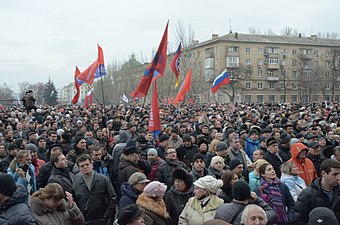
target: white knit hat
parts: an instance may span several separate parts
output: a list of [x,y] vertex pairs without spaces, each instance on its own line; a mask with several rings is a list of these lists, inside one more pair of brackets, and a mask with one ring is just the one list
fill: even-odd
[[224,165],[223,166],[225,165],[224,160],[222,157],[218,156],[214,156],[211,160],[210,166],[212,167],[218,162],[220,162]]
[[194,185],[203,189],[205,189],[212,193],[217,193],[218,190],[223,186],[223,182],[222,180],[218,180],[213,177],[214,176],[208,175],[203,177],[202,177],[198,179],[198,180],[194,182]]

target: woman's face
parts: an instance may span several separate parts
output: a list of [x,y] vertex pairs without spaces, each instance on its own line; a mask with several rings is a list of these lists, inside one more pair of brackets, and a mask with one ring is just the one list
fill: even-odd
[[291,171],[291,175],[295,175],[294,176],[298,174],[297,171],[298,173],[298,169],[295,164],[295,162],[292,166]]
[[175,189],[181,192],[184,192],[186,189],[186,185],[184,181],[179,179],[174,179],[174,183]]
[[231,181],[231,186],[233,186],[235,182],[239,180],[239,178],[235,173],[234,176],[232,180]]
[[194,194],[197,199],[199,199],[203,196],[207,194],[207,190],[203,189],[199,187],[195,186],[194,189]]
[[224,169],[224,166],[222,162],[221,161],[217,161],[213,166],[214,169],[221,171]]
[[61,204],[61,200],[56,200],[52,198],[48,199],[46,199],[44,200],[45,206],[49,209],[57,209],[60,204]]
[[269,181],[274,179],[276,178],[276,174],[274,169],[272,165],[268,165],[265,170],[264,174],[262,174],[262,175],[265,180],[269,180]]
[[204,143],[203,143],[199,146],[200,152],[206,152],[208,148],[208,146]]
[[133,221],[127,224],[130,225],[145,225],[144,221],[142,217],[139,217]]

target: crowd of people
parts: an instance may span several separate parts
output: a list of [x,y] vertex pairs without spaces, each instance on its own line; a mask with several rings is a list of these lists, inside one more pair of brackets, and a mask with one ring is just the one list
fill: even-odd
[[272,224],[289,225],[340,224],[340,105],[335,102],[316,102],[307,104],[291,103],[199,104],[189,104],[178,107],[160,103],[161,130],[159,134],[148,130],[150,105],[90,106],[86,108],[79,106],[32,107],[28,108],[12,107],[0,111],[0,224],[23,224],[151,225],[177,225]]

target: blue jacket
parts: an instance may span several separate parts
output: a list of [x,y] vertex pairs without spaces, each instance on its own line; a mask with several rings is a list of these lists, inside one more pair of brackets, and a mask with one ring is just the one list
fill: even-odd
[[252,162],[253,160],[253,152],[258,149],[260,148],[260,144],[258,140],[254,141],[252,140],[248,137],[246,140],[245,145],[245,151],[248,156],[251,160]]
[[139,191],[131,186],[128,182],[124,182],[121,187],[121,192],[122,196],[120,200],[118,205],[118,209],[120,210],[127,206],[131,204],[136,204],[136,201],[138,197],[142,192]]
[[[9,167],[7,171],[7,173],[11,175],[14,179],[16,181],[17,185],[21,185],[24,186],[28,194],[28,186],[29,184],[27,178],[22,178],[17,174],[16,169],[20,166],[18,165],[20,164],[16,163],[14,171]],[[31,163],[30,165],[29,163],[27,172],[28,172],[31,179],[30,186],[31,184],[31,190],[29,194],[31,194],[37,191],[36,183],[35,170],[34,166]]]

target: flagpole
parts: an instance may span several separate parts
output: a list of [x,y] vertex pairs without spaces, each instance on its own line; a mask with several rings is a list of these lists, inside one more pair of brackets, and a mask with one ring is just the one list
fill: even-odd
[[102,92],[103,104],[105,107],[105,100],[103,86],[103,78],[102,77],[104,76],[101,76],[101,88]]
[[[98,103],[99,103],[99,101],[97,97],[95,95],[93,90],[92,94],[95,98]],[[88,83],[87,85],[90,90],[91,88],[91,87]]]

